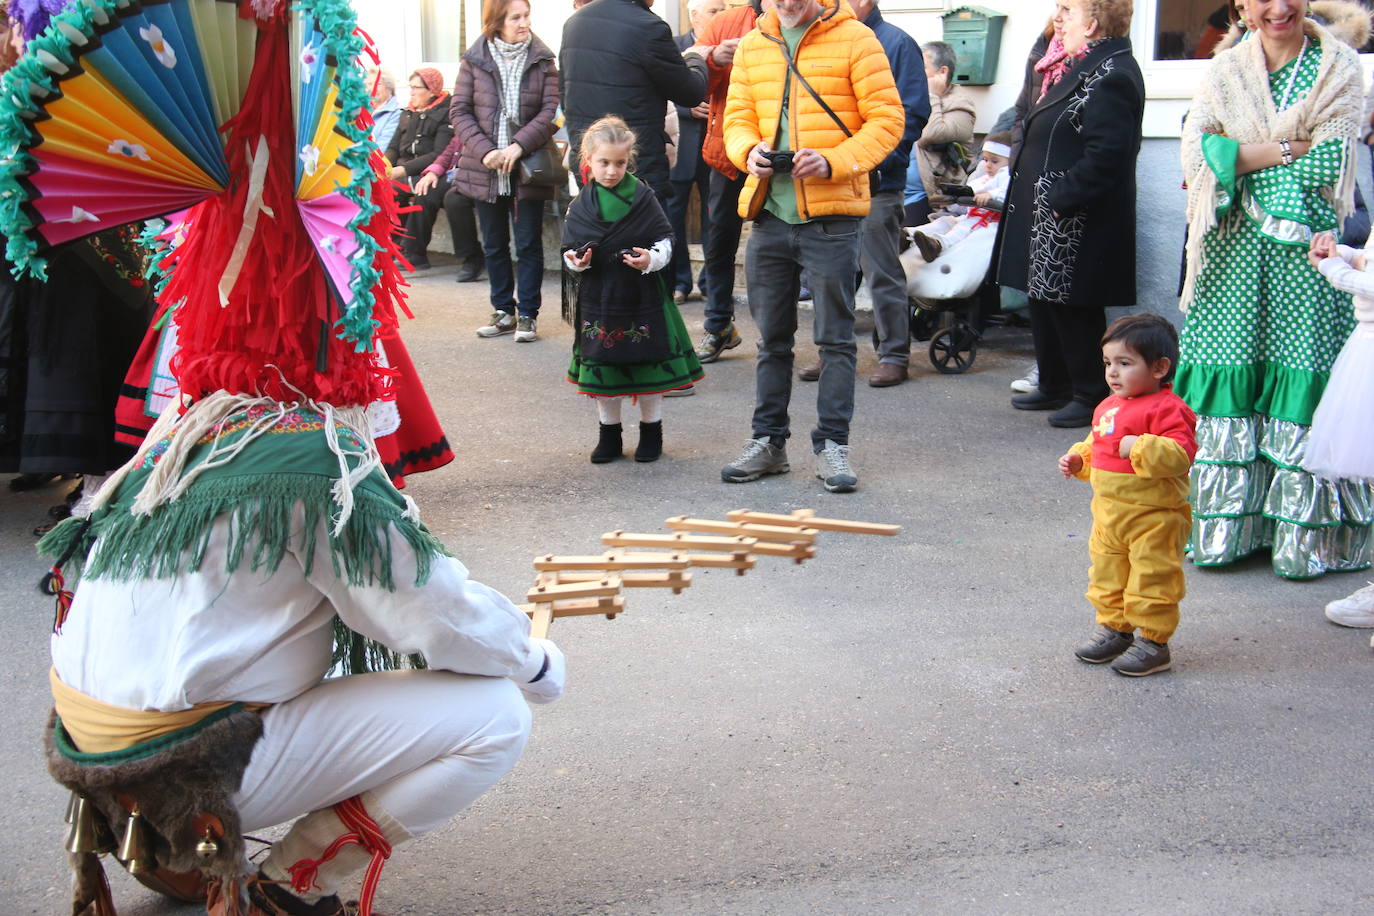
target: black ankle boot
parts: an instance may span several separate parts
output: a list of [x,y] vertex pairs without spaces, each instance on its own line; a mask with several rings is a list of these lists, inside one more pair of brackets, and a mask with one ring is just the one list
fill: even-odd
[[592,463],[598,464],[610,462],[623,457],[622,424],[603,424],[599,424],[599,441],[590,458]]
[[662,455],[662,421],[657,421],[652,423],[640,422],[639,427],[639,441],[633,456],[636,462],[650,462],[655,461]]

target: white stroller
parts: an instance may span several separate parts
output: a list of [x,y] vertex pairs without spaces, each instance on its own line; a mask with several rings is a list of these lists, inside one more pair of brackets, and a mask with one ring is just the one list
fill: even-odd
[[[966,372],[974,362],[984,322],[980,291],[990,264],[997,232],[997,221],[991,220],[971,230],[958,244],[947,246],[934,261],[927,262],[913,244],[900,255],[907,282],[907,294],[911,304],[913,329],[935,326],[930,334],[929,357],[933,366],[941,373],[956,374]],[[958,197],[959,204],[973,205],[971,197]],[[968,190],[957,186],[945,186],[946,191]]]

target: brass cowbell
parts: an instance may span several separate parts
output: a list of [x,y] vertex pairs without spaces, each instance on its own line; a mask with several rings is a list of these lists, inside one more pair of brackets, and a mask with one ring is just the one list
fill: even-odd
[[148,832],[148,827],[140,811],[136,807],[126,819],[124,833],[116,857],[123,863],[130,875],[138,875],[150,872],[157,868]]
[[73,799],[69,806],[69,819],[71,826],[65,848],[72,854],[89,853],[100,853],[106,851],[102,844],[92,803],[82,796],[73,792]]
[[196,844],[195,851],[196,855],[202,860],[207,861],[214,858],[220,851],[220,845],[211,828],[207,827],[200,841]]

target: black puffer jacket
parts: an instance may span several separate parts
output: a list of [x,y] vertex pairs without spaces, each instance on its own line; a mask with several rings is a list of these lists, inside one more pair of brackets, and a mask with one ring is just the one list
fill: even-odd
[[396,131],[385,153],[388,160],[393,166],[404,166],[407,176],[416,177],[446,149],[453,137],[453,129],[449,119],[450,96],[446,93],[427,108],[419,111],[403,109]]
[[663,197],[668,187],[667,137],[664,124],[668,100],[690,108],[704,99],[708,77],[704,60],[694,54],[684,58],[675,44],[668,23],[653,14],[641,0],[593,0],[570,17],[564,27],[559,62],[561,94],[575,162],[583,131],[593,122],[606,115],[619,115],[637,135],[637,175]]

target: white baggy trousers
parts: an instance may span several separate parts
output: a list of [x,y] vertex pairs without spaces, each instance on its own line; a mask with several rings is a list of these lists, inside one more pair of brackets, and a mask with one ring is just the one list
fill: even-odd
[[[355,795],[362,795],[366,808],[392,845],[437,828],[463,810],[512,769],[524,749],[531,726],[531,712],[518,687],[508,679],[462,675],[441,671],[400,671],[334,678],[263,712],[264,734],[256,746],[235,800],[246,832],[301,818],[270,853],[263,870],[278,880],[295,861],[319,858],[327,846],[346,830],[330,807]],[[348,846],[320,869],[308,898],[334,893],[340,880],[365,866],[371,855],[358,846]]]

